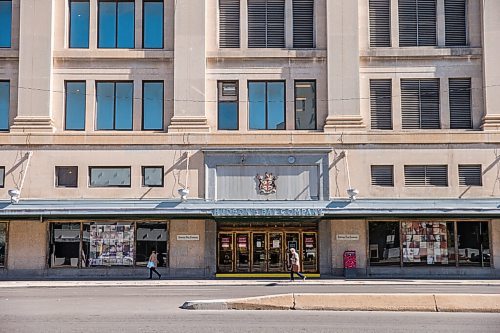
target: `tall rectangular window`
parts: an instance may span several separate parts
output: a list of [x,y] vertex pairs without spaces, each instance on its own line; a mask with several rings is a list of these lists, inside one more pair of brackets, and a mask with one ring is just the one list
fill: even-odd
[[164,5],[163,0],[145,0],[143,3],[143,48],[148,49],[163,49],[164,29]]
[[370,30],[369,28],[370,36],[370,47],[391,47],[391,0],[369,0],[369,18]]
[[134,48],[135,13],[135,6],[133,0],[99,0],[98,27],[98,48]]
[[131,167],[89,167],[89,171],[90,187],[131,187]]
[[135,266],[146,266],[150,255],[153,250],[156,250],[158,262],[158,267],[166,267],[168,258],[167,251],[167,225],[164,223],[137,223],[136,257]]
[[69,48],[89,48],[89,26],[90,8],[90,4],[88,0],[70,0],[69,4],[70,18],[70,33]]
[[489,242],[489,237],[488,222],[457,222],[458,255],[460,266],[470,266],[489,267],[491,264],[491,254]]
[[317,128],[316,119],[316,81],[295,81],[295,129],[300,130],[314,130]]
[[314,0],[292,0],[293,12],[293,48],[314,48]]
[[0,0],[0,48],[11,48],[12,21],[12,0]]
[[467,46],[467,19],[466,15],[467,13],[467,0],[445,0],[445,46]]
[[240,48],[240,0],[219,0],[219,48]]
[[436,46],[437,42],[436,13],[436,0],[399,0],[399,46],[402,47],[425,46]]
[[249,118],[249,127],[253,130],[284,130],[286,126],[285,125],[285,82],[281,81],[261,81],[257,82],[248,82]]
[[7,223],[0,223],[0,267],[5,267],[6,262],[6,258],[7,238]]
[[285,48],[285,0],[248,0],[248,48]]
[[132,130],[133,110],[133,82],[96,82],[97,116],[97,130]]
[[238,109],[239,94],[238,83],[237,81],[218,81],[218,130],[236,130],[239,128],[238,123],[239,122]]
[[473,129],[471,103],[471,78],[449,78],[449,97],[450,119],[450,129]]
[[71,82],[73,81],[67,81],[65,91],[65,130],[84,130],[85,128],[86,98],[86,81]]
[[143,107],[142,130],[163,130],[164,126],[163,122],[164,104],[164,85],[163,81],[144,81],[143,84]]
[[8,131],[9,129],[10,106],[10,81],[0,81],[0,131]]
[[370,103],[371,125],[371,129],[389,130],[393,130],[392,113],[392,79],[377,79],[375,80],[370,80]]
[[438,129],[441,127],[440,122],[440,83],[439,79],[401,79],[401,102],[402,124],[402,129]]
[[0,166],[0,188],[4,188],[5,184],[5,168],[4,166]]

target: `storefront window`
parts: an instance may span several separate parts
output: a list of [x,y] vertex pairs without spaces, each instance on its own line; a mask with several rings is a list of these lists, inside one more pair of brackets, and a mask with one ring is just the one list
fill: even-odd
[[167,228],[166,224],[158,223],[138,223],[137,226],[136,266],[146,266],[150,255],[153,249],[157,251],[158,267],[166,267],[167,263]]
[[6,255],[7,235],[7,223],[0,223],[0,267],[4,267],[5,265],[6,259]]
[[458,247],[459,259],[459,264],[465,266],[475,266],[490,267],[490,256],[491,258],[489,243],[488,222],[458,222],[457,225]]
[[50,249],[49,263],[50,267],[78,267],[78,265],[80,254],[80,223],[53,223],[51,226]]
[[393,265],[400,266],[400,241],[399,222],[369,222],[369,249],[370,265],[375,266],[384,266]]
[[135,251],[134,246],[134,223],[122,223],[90,223],[89,248],[86,257],[88,260],[88,267],[109,266],[132,266],[134,262],[134,255]]
[[[403,262],[404,266],[428,265],[450,265],[449,241],[451,241],[449,238],[447,222],[402,222],[403,249]],[[450,257],[454,257],[453,253]]]

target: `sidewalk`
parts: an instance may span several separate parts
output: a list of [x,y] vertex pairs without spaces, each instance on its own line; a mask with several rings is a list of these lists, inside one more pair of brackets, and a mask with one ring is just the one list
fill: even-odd
[[323,279],[292,282],[282,279],[236,280],[221,279],[215,280],[175,280],[170,280],[22,280],[14,281],[10,280],[0,281],[0,288],[21,288],[32,287],[36,288],[51,287],[89,287],[98,286],[102,287],[153,286],[247,286],[288,285],[329,285],[335,286],[350,285],[411,285],[448,286],[452,285],[469,286],[498,286],[500,295],[500,280],[444,280],[396,279],[392,280],[388,279],[381,280],[369,279]]

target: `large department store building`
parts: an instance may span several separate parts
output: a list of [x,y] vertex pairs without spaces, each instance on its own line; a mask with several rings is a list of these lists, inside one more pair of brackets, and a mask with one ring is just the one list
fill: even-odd
[[357,251],[357,276],[449,276],[500,277],[500,0],[25,0],[0,0],[0,278],[31,276],[60,277],[145,277],[147,258],[154,247],[160,254],[160,272],[166,276],[203,278],[287,276],[287,251],[294,246],[301,256],[304,272],[311,277],[330,277],[343,275],[343,251]]

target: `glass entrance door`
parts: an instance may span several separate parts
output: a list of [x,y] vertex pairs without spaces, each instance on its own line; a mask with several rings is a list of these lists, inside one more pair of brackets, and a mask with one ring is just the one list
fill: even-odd
[[250,272],[250,250],[249,233],[236,233],[236,272]]
[[252,255],[252,272],[267,272],[267,264],[266,241],[266,233],[252,233],[252,246],[253,250]]
[[268,247],[269,251],[268,272],[281,272],[285,269],[284,265],[283,246],[283,233],[269,233],[269,242]]
[[303,251],[302,264],[302,268],[303,272],[316,272],[317,270],[318,257],[317,242],[317,233],[302,233],[303,239],[302,247]]
[[233,272],[233,233],[219,233],[218,250],[218,268],[220,272],[229,273]]

